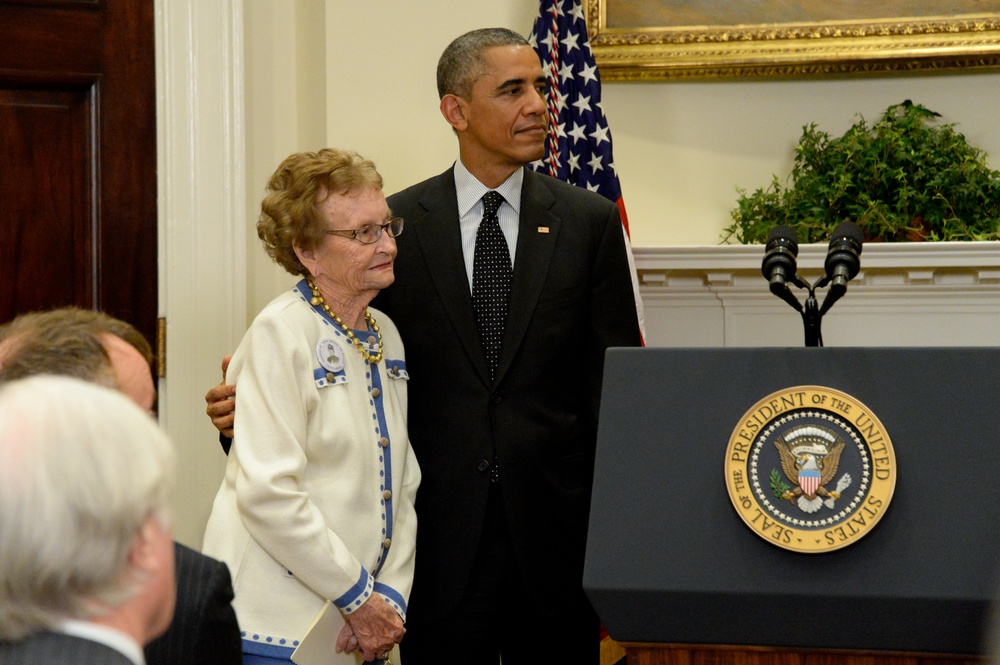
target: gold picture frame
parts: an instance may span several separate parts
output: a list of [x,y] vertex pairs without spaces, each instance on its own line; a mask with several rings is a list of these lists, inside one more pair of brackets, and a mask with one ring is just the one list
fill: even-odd
[[[751,2],[727,0],[584,0],[590,41],[603,80],[638,80],[787,77],[938,70],[955,68],[1000,69],[1000,0],[881,0],[877,3],[859,3],[854,0],[755,0]],[[861,5],[868,7],[869,17],[855,15]]]

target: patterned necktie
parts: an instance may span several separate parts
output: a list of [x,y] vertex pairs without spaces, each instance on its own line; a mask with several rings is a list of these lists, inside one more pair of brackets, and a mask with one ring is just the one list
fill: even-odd
[[493,190],[483,196],[484,212],[482,220],[477,231],[474,251],[472,295],[480,336],[489,364],[491,379],[495,377],[497,363],[500,352],[512,279],[512,269],[508,245],[500,228],[497,212],[503,200],[502,196]]

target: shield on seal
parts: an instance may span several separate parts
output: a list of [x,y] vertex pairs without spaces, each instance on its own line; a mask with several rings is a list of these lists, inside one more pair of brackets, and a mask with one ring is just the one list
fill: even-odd
[[820,470],[800,470],[798,474],[798,481],[799,485],[805,494],[809,496],[814,496],[820,485],[821,475]]

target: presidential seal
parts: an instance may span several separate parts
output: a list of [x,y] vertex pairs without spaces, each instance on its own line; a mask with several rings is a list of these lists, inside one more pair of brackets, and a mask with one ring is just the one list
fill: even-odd
[[883,516],[892,498],[896,476],[895,455],[888,435],[875,414],[862,403],[843,392],[820,386],[798,386],[776,392],[760,400],[744,415],[734,429],[727,448],[725,470],[728,493],[737,513],[752,531],[773,544],[792,551],[814,553],[831,551],[850,545],[871,531]]

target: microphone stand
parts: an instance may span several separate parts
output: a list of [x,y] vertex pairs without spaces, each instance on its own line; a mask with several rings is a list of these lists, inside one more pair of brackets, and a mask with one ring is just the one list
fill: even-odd
[[842,295],[846,291],[846,287],[832,287],[824,300],[822,307],[819,306],[815,291],[829,284],[831,280],[830,275],[825,275],[811,285],[803,280],[796,274],[790,281],[793,285],[807,290],[808,295],[803,306],[787,288],[771,289],[774,294],[782,298],[800,313],[803,321],[806,347],[818,347],[823,346],[821,328],[822,317]]
[[811,286],[809,290],[802,315],[805,337],[805,346],[810,347],[817,347],[822,346],[821,321],[822,316],[819,312],[817,305],[817,300],[814,293],[815,286]]

